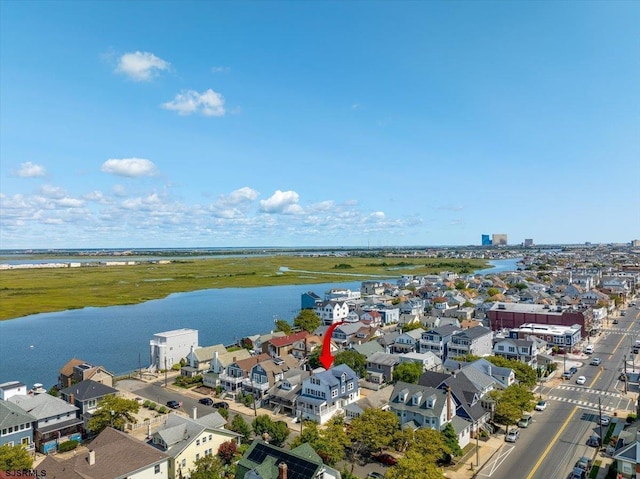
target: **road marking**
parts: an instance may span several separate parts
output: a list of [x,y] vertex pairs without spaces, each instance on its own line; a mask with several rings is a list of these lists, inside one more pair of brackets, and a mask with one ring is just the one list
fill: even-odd
[[[482,476],[491,477],[494,473],[507,458],[510,454],[515,448],[515,446],[506,447],[502,445],[498,453],[495,458],[491,462],[488,473],[482,472],[478,472],[477,476]],[[483,472],[486,469],[486,465],[482,469]]]
[[532,479],[534,475],[540,466],[563,432],[569,423],[572,419],[579,407],[574,406],[573,410],[556,434],[542,454],[527,477],[526,479]]

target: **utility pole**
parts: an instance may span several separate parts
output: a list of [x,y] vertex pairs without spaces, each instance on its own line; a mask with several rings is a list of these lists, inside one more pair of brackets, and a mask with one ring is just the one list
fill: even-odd
[[602,431],[602,415],[601,402],[601,398],[598,398],[599,419],[600,441],[601,446],[604,446],[604,439]]
[[167,386],[167,360],[165,355],[164,361],[165,379],[164,383],[165,389]]
[[476,468],[479,468],[479,421],[476,421]]
[[628,356],[624,355],[624,379],[625,377],[624,385],[624,389],[625,395],[628,391],[628,388],[627,383],[628,385],[627,376],[627,357]]

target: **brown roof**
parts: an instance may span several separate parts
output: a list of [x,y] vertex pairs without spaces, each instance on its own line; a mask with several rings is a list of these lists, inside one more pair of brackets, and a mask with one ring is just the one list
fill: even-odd
[[283,337],[277,338],[273,338],[268,342],[276,347],[280,347],[293,344],[296,341],[303,339],[310,334],[306,331],[302,331],[297,333],[291,334]]
[[[117,430],[107,427],[88,445],[89,449],[65,460],[58,460],[51,456],[47,456],[37,468],[47,471],[47,477],[70,479],[110,479],[128,476],[137,471],[169,460],[169,456],[153,447]],[[92,449],[95,454],[95,461],[94,465],[89,465],[89,453]],[[168,471],[168,464],[162,468]]]
[[254,365],[271,358],[270,354],[265,353],[262,354],[233,362],[242,370],[248,372]]
[[71,376],[73,373],[73,368],[77,365],[83,364],[86,362],[85,361],[75,358],[73,358],[62,367],[59,372],[63,375],[66,376]]

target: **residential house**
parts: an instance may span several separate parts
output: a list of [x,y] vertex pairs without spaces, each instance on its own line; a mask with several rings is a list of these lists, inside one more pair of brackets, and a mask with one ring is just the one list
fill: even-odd
[[316,347],[321,347],[323,342],[322,338],[317,335],[308,335],[294,342],[292,348],[291,353],[294,357],[300,361],[304,360]]
[[431,352],[422,353],[412,352],[404,353],[399,355],[399,359],[401,364],[407,362],[414,362],[422,365],[423,371],[442,371],[442,360],[433,353]]
[[211,369],[211,362],[216,354],[221,355],[227,353],[226,347],[221,344],[198,348],[193,347],[186,358],[187,366],[181,368],[181,375],[191,377],[202,374]]
[[321,320],[323,324],[328,325],[335,323],[344,321],[350,312],[349,305],[346,301],[335,300],[337,301],[324,301],[317,304],[314,310]]
[[56,451],[60,443],[70,440],[82,441],[82,419],[77,418],[78,408],[59,398],[46,394],[37,395],[20,395],[12,396],[8,400],[35,418],[33,425],[34,429],[34,441],[37,451],[45,454]]
[[[339,346],[345,348],[352,343],[355,336],[361,328],[365,325],[361,322],[357,322],[355,323],[346,323],[336,326],[332,333],[332,340]],[[357,344],[357,340],[355,343]]]
[[85,380],[68,387],[60,390],[60,398],[78,408],[77,417],[83,420],[83,426],[86,432],[88,428],[88,422],[92,415],[98,408],[98,403],[107,396],[116,396],[119,390],[91,380]]
[[12,402],[5,400],[0,400],[0,446],[7,444],[10,446],[22,445],[31,453],[34,447],[33,432],[32,424],[37,419]]
[[464,356],[468,354],[481,357],[491,355],[493,343],[493,335],[490,329],[483,326],[477,326],[469,329],[455,331],[448,345],[447,352],[447,356],[455,357],[458,356]]
[[238,462],[235,473],[236,479],[340,479],[341,476],[339,472],[323,464],[322,460],[308,443],[304,443],[294,449],[286,450],[263,441],[256,439]]
[[424,331],[421,327],[416,329],[412,330],[402,333],[396,338],[392,348],[392,353],[401,353],[414,352],[419,351],[419,344],[421,336]]
[[392,381],[394,368],[401,363],[398,355],[381,352],[377,352],[367,357],[366,365],[367,375],[367,381],[376,384],[381,384]]
[[503,338],[499,339],[496,339],[493,349],[494,354],[509,359],[520,361],[534,368],[537,368],[538,342],[531,339]]
[[275,331],[270,333],[258,335],[253,335],[245,337],[241,340],[242,347],[250,349],[253,353],[263,351],[262,346],[265,342],[276,337],[282,337],[286,335],[286,333],[282,331]]
[[[301,331],[281,337],[272,338],[262,344],[262,352],[268,354],[273,357],[283,357],[293,352],[294,345],[310,335],[307,331]],[[297,354],[301,354],[299,350]]]
[[361,282],[361,290],[360,288],[362,294],[367,296],[374,295],[378,296],[384,294],[386,287],[385,283],[379,281],[371,280]]
[[345,364],[332,367],[328,370],[317,370],[308,378],[304,380],[300,396],[297,401],[297,415],[303,419],[315,421],[320,424],[325,424],[334,414],[343,412],[345,406],[360,399],[358,377],[354,371]]
[[384,352],[385,350],[379,341],[380,337],[378,337],[378,341],[370,341],[363,343],[359,344],[355,344],[351,343],[348,348],[361,354],[366,357],[368,357],[373,354],[377,352]]
[[58,388],[63,389],[81,381],[90,379],[96,382],[112,387],[114,383],[113,378],[113,373],[109,372],[102,366],[94,366],[80,359],[73,358],[60,369],[58,380]]
[[358,400],[344,407],[345,413],[345,420],[348,422],[362,415],[366,409],[377,409],[385,411],[389,409],[389,403],[392,392],[392,388],[388,387],[386,388],[382,388],[376,391],[369,392],[366,396],[362,397]]
[[246,359],[251,357],[251,353],[246,349],[242,349],[220,354],[216,350],[211,362],[209,371],[205,372],[203,375],[203,385],[207,387],[214,388],[220,385],[220,376],[222,372],[224,372],[229,365],[238,360]]
[[431,328],[423,331],[420,337],[418,351],[421,352],[432,352],[444,361],[447,357],[449,344],[455,332],[459,330],[459,328],[450,324],[433,328]]
[[392,353],[393,348],[395,344],[396,339],[401,333],[397,331],[384,334],[376,341],[383,347],[385,353]]
[[17,381],[10,381],[0,384],[0,400],[8,400],[11,396],[20,395],[27,395],[27,387],[24,383]]
[[165,369],[169,369],[175,364],[180,363],[181,359],[185,359],[191,350],[191,348],[198,348],[198,331],[187,328],[184,328],[165,332],[156,333],[150,341],[150,371],[157,371]]
[[617,478],[628,479],[636,479],[640,471],[640,438],[637,439],[622,447],[615,451],[612,457],[616,464]]
[[234,396],[241,391],[243,380],[249,377],[249,372],[253,366],[271,357],[267,354],[264,353],[257,356],[252,356],[248,358],[240,360],[234,359],[219,376],[220,384],[227,393]]
[[311,375],[311,371],[305,371],[301,369],[291,369],[283,373],[283,378],[280,380],[267,391],[268,405],[274,413],[278,413],[294,415],[296,411],[297,398],[302,387],[303,380]]
[[315,309],[318,303],[322,303],[322,298],[315,293],[311,291],[304,293],[302,293],[301,298],[301,309]]
[[226,421],[217,411],[200,418],[195,417],[189,418],[175,414],[168,415],[166,421],[152,436],[151,443],[157,448],[169,456],[169,479],[188,478],[190,469],[194,469],[194,462],[203,457],[216,454],[221,444],[231,441],[239,443],[240,435],[224,428]]
[[394,386],[389,404],[389,408],[398,418],[402,428],[409,427],[413,429],[418,429],[423,427],[440,430],[455,416],[456,410],[455,403],[448,391],[399,381]]
[[258,401],[258,405],[266,404],[268,390],[284,378],[284,372],[294,369],[298,369],[299,361],[291,355],[288,354],[282,357],[271,357],[252,366],[247,377],[242,382],[242,391],[246,394],[253,394],[256,401]]
[[107,427],[89,445],[88,450],[83,450],[64,459],[52,456],[46,457],[38,466],[38,470],[46,471],[46,477],[70,479],[86,479],[90,478],[111,479],[169,479],[169,457],[164,453],[149,445],[113,428]]

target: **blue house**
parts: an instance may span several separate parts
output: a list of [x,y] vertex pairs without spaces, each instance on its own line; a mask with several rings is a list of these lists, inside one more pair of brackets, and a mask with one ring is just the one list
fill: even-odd
[[301,309],[314,309],[318,303],[322,302],[322,298],[313,292],[309,291],[301,295]]
[[37,419],[18,406],[8,401],[0,400],[0,446],[7,444],[11,446],[22,445],[30,451],[34,448],[33,435],[33,430],[32,423]]

